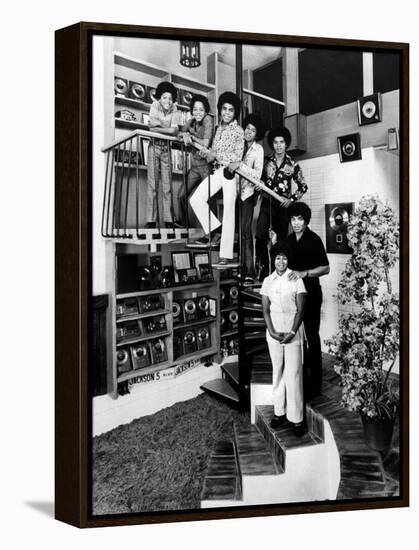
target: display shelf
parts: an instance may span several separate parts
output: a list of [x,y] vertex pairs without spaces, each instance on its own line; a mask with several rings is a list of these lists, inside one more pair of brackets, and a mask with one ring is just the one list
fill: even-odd
[[150,333],[150,334],[139,337],[124,340],[117,342],[116,346],[119,347],[138,343],[150,340],[152,340],[168,336],[171,334],[170,331],[166,330],[158,333]]
[[118,317],[116,319],[116,324],[128,321],[137,320],[150,317],[157,316],[166,315],[171,313],[170,310],[164,309],[165,310],[160,309],[162,310],[157,310],[139,314],[134,314],[130,316]]
[[118,96],[116,95],[114,99],[115,99],[115,104],[117,104],[121,105],[128,106],[139,109],[148,110],[150,109],[151,103],[143,102],[143,101],[127,97],[122,96]]
[[188,285],[177,286],[161,288],[151,289],[145,289],[145,290],[128,293],[121,294],[117,294],[116,297],[117,300],[122,299],[155,294],[173,292],[175,293],[187,290],[193,290],[201,288],[206,288],[210,287],[214,285],[213,281],[209,282],[203,282],[191,283]]
[[172,73],[172,83],[180,86],[186,88],[193,88],[202,92],[208,93],[209,92],[216,89],[216,85],[205,82],[200,81],[191,77],[189,77]]
[[120,65],[141,72],[154,76],[161,79],[165,79],[167,76],[169,71],[165,70],[160,67],[150,63],[116,51],[114,54],[114,61],[116,65]]
[[215,322],[217,318],[213,317],[209,317],[207,318],[201,319],[184,323],[173,325],[173,329],[174,331],[191,328],[199,326],[204,326],[209,323]]
[[200,359],[207,356],[208,355],[216,354],[219,350],[214,346],[212,346],[212,347],[204,349],[188,354],[183,355],[174,359],[173,365],[174,364],[179,364],[179,362],[190,361],[197,359]]
[[238,284],[238,282],[237,280],[233,278],[228,278],[230,279],[220,279],[220,286],[230,284]]
[[118,375],[117,379],[117,383],[123,382],[135,377],[151,373],[165,369],[172,365],[172,363],[168,361],[163,361],[165,362],[158,363],[152,366],[145,367],[140,369],[132,370],[128,372]]

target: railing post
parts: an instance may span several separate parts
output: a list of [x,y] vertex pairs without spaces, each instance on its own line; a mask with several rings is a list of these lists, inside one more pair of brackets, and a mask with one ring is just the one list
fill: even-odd
[[106,162],[105,179],[105,183],[102,210],[102,216],[101,231],[102,237],[106,237],[105,224],[106,199],[108,194],[109,194],[109,180],[108,176],[109,172],[109,161],[111,153],[109,150],[107,153]]

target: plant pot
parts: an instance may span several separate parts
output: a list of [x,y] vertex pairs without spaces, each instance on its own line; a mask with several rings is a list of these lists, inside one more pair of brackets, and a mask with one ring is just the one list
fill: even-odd
[[362,422],[365,436],[369,447],[384,454],[388,452],[391,444],[395,419],[394,417],[390,419],[377,419],[371,418],[361,415]]

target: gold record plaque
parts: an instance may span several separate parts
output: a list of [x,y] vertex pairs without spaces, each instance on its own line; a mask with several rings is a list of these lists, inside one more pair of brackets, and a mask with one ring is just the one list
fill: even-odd
[[358,113],[358,117],[359,125],[365,125],[382,121],[381,120],[381,114],[382,110],[381,93],[377,93],[358,99],[357,103]]
[[338,203],[336,204],[326,204],[325,207],[326,233],[326,249],[328,253],[352,254],[352,250],[348,244],[347,235],[347,230],[349,219],[353,211],[354,203]]

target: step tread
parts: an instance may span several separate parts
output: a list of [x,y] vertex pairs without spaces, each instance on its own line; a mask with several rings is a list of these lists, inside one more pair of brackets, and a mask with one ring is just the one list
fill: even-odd
[[274,458],[266,442],[256,427],[252,425],[247,428],[239,428],[235,424],[235,438],[238,458],[241,474],[253,476],[260,475],[275,475],[283,473],[283,469],[276,465]]
[[219,440],[216,443],[210,457],[208,466],[204,480],[203,488],[201,494],[201,500],[237,500],[241,499],[241,485],[240,478],[233,441],[229,440]]
[[228,381],[224,379],[219,378],[206,382],[199,387],[205,391],[211,392],[218,395],[230,400],[236,403],[240,400],[237,392]]
[[250,300],[254,302],[261,302],[262,297],[261,299],[260,289],[256,289],[254,286],[252,289],[249,288],[241,290],[241,296],[245,299]]
[[221,368],[234,382],[237,386],[239,383],[239,366],[238,362],[229,362],[224,364],[223,365],[222,363]]
[[289,450],[316,445],[321,442],[318,437],[308,431],[300,437],[295,435],[291,424],[287,422],[282,426],[277,429],[272,429],[270,426],[270,422],[274,415],[274,409],[272,405],[256,406],[256,415],[259,415],[263,422],[263,435],[267,437],[272,438],[285,450]]

